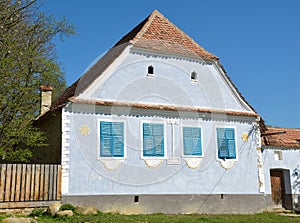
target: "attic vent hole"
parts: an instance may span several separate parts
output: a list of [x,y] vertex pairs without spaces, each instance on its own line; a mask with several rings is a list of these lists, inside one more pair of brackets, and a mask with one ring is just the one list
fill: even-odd
[[153,75],[154,73],[154,67],[152,66],[148,66],[148,74]]
[[138,203],[139,201],[139,196],[134,196],[134,203]]
[[191,74],[191,81],[195,81],[193,82],[197,81],[197,74],[194,70]]

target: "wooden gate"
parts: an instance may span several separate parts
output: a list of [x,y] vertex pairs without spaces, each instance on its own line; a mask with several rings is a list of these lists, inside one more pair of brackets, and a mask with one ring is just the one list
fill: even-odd
[[0,164],[0,208],[13,208],[20,207],[39,206],[43,206],[47,205],[51,201],[57,201],[61,199],[61,165],[43,164]]

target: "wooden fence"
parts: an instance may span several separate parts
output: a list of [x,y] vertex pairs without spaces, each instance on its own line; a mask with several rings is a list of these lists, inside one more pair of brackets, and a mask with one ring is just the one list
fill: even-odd
[[32,204],[38,202],[41,204],[45,204],[49,201],[56,201],[61,199],[61,165],[43,164],[0,164],[0,208],[33,206],[28,204]]

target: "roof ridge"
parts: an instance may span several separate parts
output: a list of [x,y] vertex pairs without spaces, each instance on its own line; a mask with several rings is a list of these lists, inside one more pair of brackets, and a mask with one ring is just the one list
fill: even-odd
[[290,127],[286,127],[274,126],[268,125],[265,127],[269,128],[278,129],[278,128],[283,129],[291,129],[300,130],[300,128],[293,127],[289,128]]
[[[196,57],[201,57],[202,59],[215,60],[219,60],[219,58],[213,54],[208,51],[200,45],[191,37],[185,32],[172,22],[160,12],[158,10],[154,10],[146,19],[126,35],[122,39],[121,44],[125,41],[129,42],[135,46],[144,48],[157,50],[165,52],[180,54]],[[157,18],[162,21],[155,21],[156,17]]]
[[154,10],[147,18],[147,21],[143,26],[140,31],[136,34],[132,40],[130,40],[130,43],[134,44],[142,35],[143,37],[143,35],[147,29],[151,24],[153,20],[158,13],[162,16],[164,17],[158,10]]

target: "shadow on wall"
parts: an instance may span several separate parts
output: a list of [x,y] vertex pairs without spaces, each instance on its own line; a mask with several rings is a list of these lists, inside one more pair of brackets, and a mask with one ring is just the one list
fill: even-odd
[[292,184],[292,188],[294,192],[294,194],[300,194],[300,171],[299,164],[293,171],[292,176],[293,180],[292,178],[293,183]]
[[[292,177],[292,187],[294,194],[300,194],[300,170],[299,165],[293,170]],[[297,197],[299,198],[295,198],[294,203],[294,210],[298,213],[300,213],[300,196]]]

